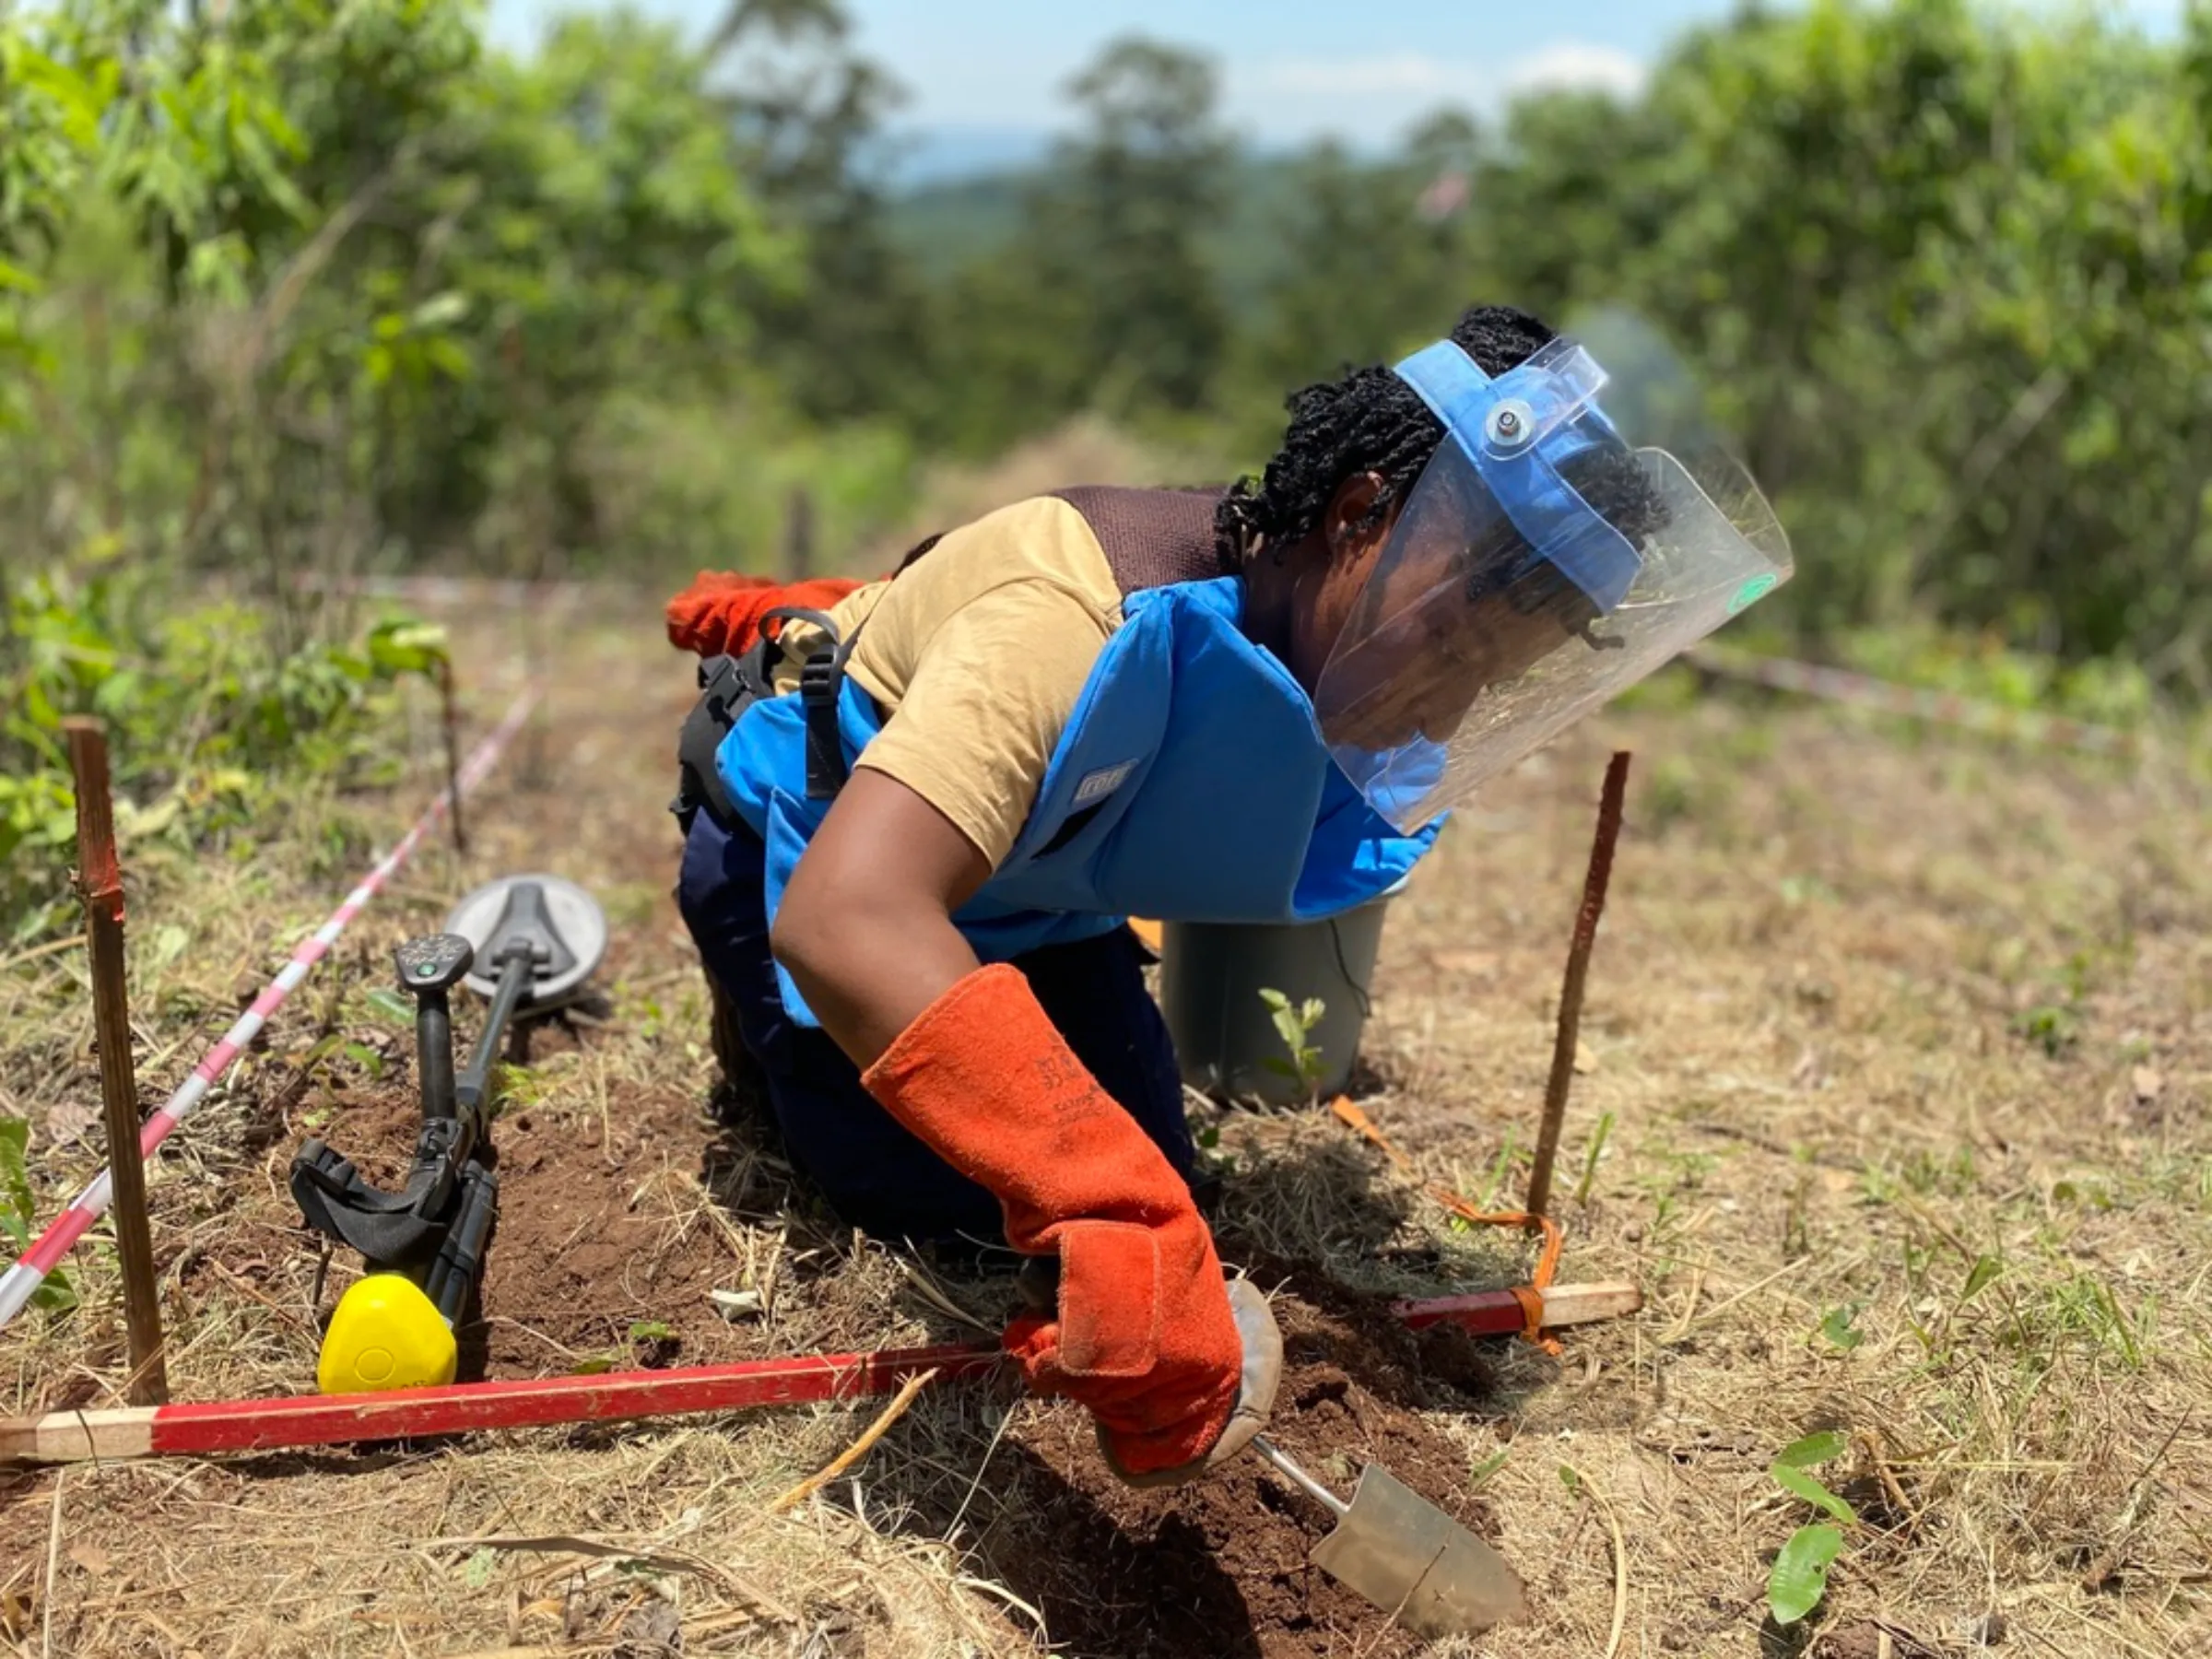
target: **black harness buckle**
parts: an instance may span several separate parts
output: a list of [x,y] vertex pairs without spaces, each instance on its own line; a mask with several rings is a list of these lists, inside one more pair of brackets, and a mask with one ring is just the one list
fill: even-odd
[[669,807],[687,835],[696,814],[702,809],[725,830],[735,828],[736,817],[715,765],[715,756],[724,737],[753,701],[775,696],[771,675],[787,650],[768,625],[798,619],[825,633],[830,644],[812,653],[801,668],[800,688],[806,727],[806,793],[809,799],[834,799],[850,775],[837,720],[846,664],[861,629],[843,640],[829,614],[805,607],[782,606],[762,614],[760,638],[740,656],[719,655],[700,664],[701,696],[685,719],[678,739],[678,790]]

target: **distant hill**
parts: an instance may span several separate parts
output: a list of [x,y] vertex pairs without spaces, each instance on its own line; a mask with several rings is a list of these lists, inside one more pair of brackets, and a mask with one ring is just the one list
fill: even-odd
[[[943,275],[1007,244],[1020,229],[1022,199],[1030,190],[1049,183],[1050,171],[1041,155],[1033,164],[915,185],[895,194],[888,211],[892,236],[934,273]],[[1295,159],[1277,155],[1244,158],[1232,164],[1230,209],[1209,246],[1225,297],[1234,305],[1257,300],[1273,278],[1280,265],[1280,226],[1295,203]]]
[[941,127],[889,133],[877,143],[885,180],[893,191],[902,193],[944,186],[1040,167],[1049,159],[1053,135],[1032,128]]

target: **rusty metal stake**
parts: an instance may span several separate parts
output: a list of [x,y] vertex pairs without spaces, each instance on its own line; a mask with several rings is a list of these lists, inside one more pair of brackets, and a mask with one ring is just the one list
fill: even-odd
[[789,498],[786,525],[785,580],[793,583],[810,577],[813,559],[815,517],[813,496],[805,485],[794,487]]
[[97,1039],[115,1222],[122,1269],[130,1372],[125,1394],[133,1406],[161,1406],[168,1398],[157,1287],[147,1206],[139,1112],[127,1002],[124,897],[113,831],[108,757],[102,724],[94,718],[72,717],[64,723],[76,790],[78,882],[86,911]]
[[1553,1172],[1578,1046],[1579,1023],[1590,956],[1606,898],[1621,818],[1630,751],[1614,753],[1606,774],[1583,900],[1575,924],[1562,988],[1553,1060],[1524,1209],[1532,1217],[1547,1215]]
[[463,818],[456,700],[451,661],[441,656],[437,661],[437,678],[441,708],[441,712],[447,782],[446,802],[456,851],[465,856],[468,850]]

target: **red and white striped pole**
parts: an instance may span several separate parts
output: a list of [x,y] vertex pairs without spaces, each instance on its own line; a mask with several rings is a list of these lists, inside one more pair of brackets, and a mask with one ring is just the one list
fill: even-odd
[[[145,1120],[140,1135],[141,1154],[147,1159],[192,1112],[275,1012],[324,955],[354,918],[411,855],[451,808],[454,789],[465,794],[488,775],[536,702],[538,691],[532,686],[519,695],[500,723],[474,749],[453,782],[434,799],[391,853],[348,894],[327,922],[296,948],[288,962],[162,1106]],[[44,1279],[109,1208],[112,1196],[110,1171],[103,1168],[0,1280],[0,1329],[12,1321],[28,1303]]]

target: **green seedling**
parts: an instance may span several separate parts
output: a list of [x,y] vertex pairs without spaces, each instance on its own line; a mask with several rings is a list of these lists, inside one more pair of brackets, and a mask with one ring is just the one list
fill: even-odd
[[361,1068],[371,1081],[381,1079],[385,1066],[385,1059],[381,1052],[364,1043],[348,1041],[342,1043],[341,1052]]
[[1287,994],[1274,988],[1262,988],[1258,994],[1270,1011],[1273,1026],[1288,1052],[1288,1061],[1271,1057],[1265,1063],[1269,1070],[1297,1081],[1311,1097],[1316,1094],[1325,1065],[1322,1051],[1310,1041],[1312,1030],[1325,1015],[1325,1005],[1321,998],[1309,998],[1295,1007]]
[[2065,1005],[2047,1004],[2035,1006],[2016,1017],[2012,1026],[2015,1033],[2040,1046],[2049,1059],[2058,1059],[2076,1045],[2079,1037],[2080,1018],[2073,1008]]
[[380,987],[367,992],[366,1000],[372,1010],[386,1022],[411,1030],[414,1023],[414,1008],[405,998],[397,993]]
[[634,1321],[628,1327],[628,1347],[621,1350],[610,1350],[584,1356],[570,1370],[571,1375],[595,1375],[608,1373],[618,1366],[634,1363],[634,1347],[638,1343],[669,1340],[675,1336],[674,1328],[663,1321]]
[[1575,1190],[1574,1198],[1578,1206],[1586,1206],[1589,1202],[1599,1163],[1616,1122],[1615,1113],[1609,1111],[1602,1114],[1584,1158],[1583,1170]]
[[1771,1571],[1768,1591],[1769,1607],[1777,1625],[1791,1626],[1806,1618],[1826,1594],[1829,1571],[1846,1545],[1843,1528],[1856,1524],[1857,1517],[1851,1505],[1805,1471],[1841,1457],[1849,1448],[1848,1437],[1838,1430],[1823,1430],[1802,1438],[1778,1454],[1769,1472],[1776,1482],[1794,1496],[1831,1516],[1834,1520],[1800,1525],[1778,1552]]
[[1971,1269],[1959,1297],[1960,1305],[1971,1300],[2000,1277],[2004,1269],[2003,1262],[1997,1257],[1985,1254],[1979,1257]]
[[[1490,1212],[1498,1209],[1512,1168],[1517,1149],[1512,1130],[1509,1127],[1506,1135],[1491,1171],[1479,1206],[1482,1211]],[[1465,1230],[1466,1225],[1462,1221],[1460,1229]]]
[[1500,1447],[1471,1466],[1469,1485],[1475,1488],[1480,1487],[1503,1468],[1510,1456],[1510,1447]]
[[1855,1328],[1855,1321],[1864,1304],[1853,1302],[1830,1310],[1818,1326],[1819,1335],[1835,1347],[1847,1351],[1853,1350],[1865,1342],[1865,1334]]

